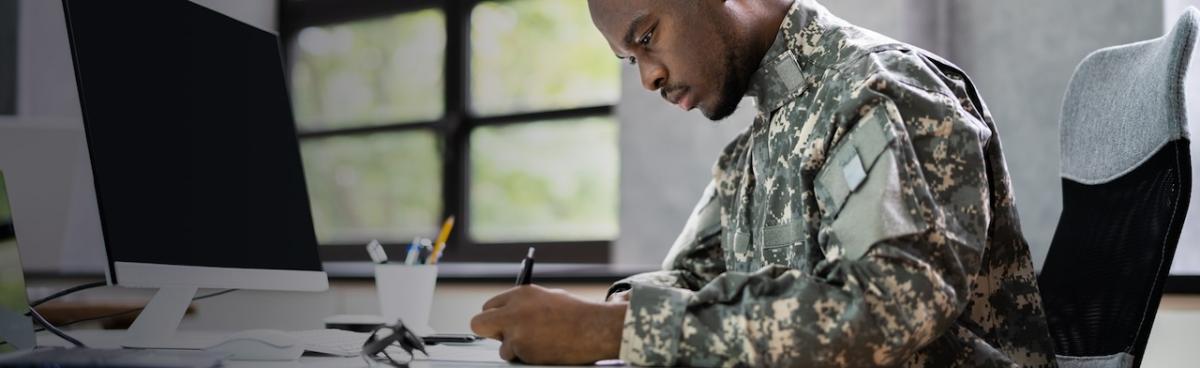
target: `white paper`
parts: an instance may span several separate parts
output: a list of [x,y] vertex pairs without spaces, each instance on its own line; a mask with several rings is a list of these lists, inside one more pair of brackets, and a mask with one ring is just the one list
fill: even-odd
[[508,363],[500,358],[499,352],[500,342],[496,340],[486,339],[477,342],[461,344],[442,343],[425,347],[430,356],[425,357],[418,353],[416,360],[424,360],[444,362],[452,361],[457,362],[505,363]]

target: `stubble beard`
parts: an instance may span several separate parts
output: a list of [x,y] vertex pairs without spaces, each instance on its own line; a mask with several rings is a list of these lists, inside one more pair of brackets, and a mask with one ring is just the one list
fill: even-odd
[[724,68],[725,74],[721,84],[718,98],[714,106],[709,110],[701,109],[705,117],[715,122],[725,119],[737,110],[738,105],[748,89],[750,77],[753,75],[754,69],[748,68],[740,57],[741,53],[737,48],[728,46],[736,45],[729,38],[725,38],[727,52],[724,59]]

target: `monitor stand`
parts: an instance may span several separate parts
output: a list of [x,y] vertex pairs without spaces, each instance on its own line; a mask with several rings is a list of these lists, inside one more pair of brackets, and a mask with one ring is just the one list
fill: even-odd
[[198,289],[197,287],[183,286],[161,287],[127,331],[121,345],[128,348],[187,349],[204,349],[213,346],[222,341],[223,334],[211,332],[190,332],[182,333],[177,330]]

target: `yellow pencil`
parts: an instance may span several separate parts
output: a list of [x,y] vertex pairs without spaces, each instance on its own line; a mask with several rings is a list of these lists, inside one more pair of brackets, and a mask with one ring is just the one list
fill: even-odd
[[434,247],[434,249],[429,258],[429,264],[435,264],[438,262],[441,253],[444,249],[452,228],[453,228],[455,222],[455,218],[452,214],[444,222]]

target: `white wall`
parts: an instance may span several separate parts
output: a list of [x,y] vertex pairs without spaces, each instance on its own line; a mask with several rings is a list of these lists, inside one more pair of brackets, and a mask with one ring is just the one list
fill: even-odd
[[[1193,142],[1190,150],[1193,163],[1193,177],[1191,201],[1172,267],[1172,274],[1179,274],[1200,275],[1200,179],[1200,170],[1196,170],[1200,162],[1200,145],[1194,141],[1200,131],[1200,52],[1194,51],[1192,57],[1189,74],[1185,81],[1185,93],[1187,100],[1187,114],[1189,121],[1189,130],[1193,138]],[[1200,0],[1166,0],[1164,4],[1164,18],[1163,22],[1164,30],[1170,29],[1178,18],[1188,6],[1200,6]]]
[[1043,263],[1061,211],[1061,187],[1059,165],[1059,122],[1062,100],[1067,83],[1077,64],[1090,52],[1103,47],[1153,38],[1162,35],[1162,2],[1135,0],[1011,0],[1007,1],[954,1],[950,58],[972,76],[983,98],[989,106],[1000,132],[1009,168],[1013,178],[1017,206],[1025,233],[1038,268]]
[[722,148],[754,118],[753,105],[746,99],[737,113],[720,123],[713,123],[696,111],[684,112],[663,100],[659,95],[643,90],[636,67],[624,66],[622,70],[622,95],[617,107],[619,126],[620,184],[619,236],[612,261],[619,264],[656,265],[660,263],[711,178],[711,169]]
[[[1200,335],[1200,296],[1168,296],[1164,297],[1151,332],[1142,366],[1147,367],[1196,367],[1196,356],[1194,352],[1194,343]],[[1193,165],[1193,179],[1192,196],[1184,228],[1180,238],[1172,269],[1172,274],[1200,274],[1200,182],[1195,179],[1200,173],[1195,167],[1200,159],[1200,145],[1192,143],[1191,150]],[[1200,52],[1193,52],[1189,76],[1184,80],[1190,132],[1195,136],[1200,130]],[[1187,6],[1200,6],[1200,0],[1165,0],[1163,8],[1163,33],[1169,30]]]
[[26,270],[47,271],[78,269],[93,272],[103,270],[103,247],[85,147],[80,110],[61,2],[25,0],[18,3],[17,86],[17,114],[0,120],[0,168],[5,174],[23,261]]

